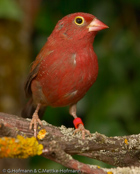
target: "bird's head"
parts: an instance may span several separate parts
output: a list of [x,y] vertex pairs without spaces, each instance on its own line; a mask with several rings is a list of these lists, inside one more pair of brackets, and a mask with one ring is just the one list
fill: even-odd
[[99,31],[108,28],[108,26],[104,24],[104,23],[99,20],[94,16],[90,14],[86,13],[79,12],[77,13],[70,14],[66,16],[59,21],[58,22],[52,34],[53,38],[54,37],[58,36],[57,37],[63,40],[72,40],[73,42],[77,40],[79,41],[80,40],[84,38],[85,40],[87,39],[91,39],[89,40],[93,41],[95,36],[98,30]]

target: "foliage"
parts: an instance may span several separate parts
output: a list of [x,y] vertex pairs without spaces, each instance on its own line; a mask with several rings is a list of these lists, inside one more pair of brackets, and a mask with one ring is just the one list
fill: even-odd
[[19,20],[17,21],[21,20],[22,16],[22,12],[21,12],[20,8],[15,1],[7,0],[0,0],[0,18],[4,18],[8,19]]

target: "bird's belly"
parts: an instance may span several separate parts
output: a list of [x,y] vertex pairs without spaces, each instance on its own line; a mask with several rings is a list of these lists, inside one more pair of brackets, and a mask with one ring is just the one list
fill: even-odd
[[97,77],[98,69],[99,68],[95,69],[92,67],[91,71],[90,69],[82,71],[83,70],[78,69],[72,72],[73,71],[67,71],[62,77],[59,73],[50,80],[48,79],[46,79],[46,83],[43,84],[45,85],[42,85],[43,88],[43,92],[49,102],[48,105],[52,106],[53,107],[59,107],[66,106],[71,104],[76,103],[82,98],[91,86],[92,86],[96,79]]

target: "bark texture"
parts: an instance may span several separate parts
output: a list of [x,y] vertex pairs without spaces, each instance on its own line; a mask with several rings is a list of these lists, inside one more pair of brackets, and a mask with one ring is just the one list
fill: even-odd
[[[92,134],[91,137],[86,137],[86,140],[81,139],[81,133],[73,135],[74,128],[67,128],[63,126],[59,127],[56,127],[50,124],[43,120],[43,126],[38,128],[38,131],[42,129],[46,130],[45,136],[39,140],[38,138],[38,142],[43,145],[43,151],[42,156],[49,159],[61,164],[66,167],[76,170],[80,170],[81,172],[86,173],[103,174],[109,172],[114,172],[114,173],[119,171],[120,173],[125,171],[128,174],[128,171],[132,173],[137,171],[138,174],[140,167],[140,161],[139,163],[140,155],[140,134],[120,137],[108,137],[104,135],[97,133]],[[15,137],[18,135],[22,135],[26,137],[33,137],[33,130],[29,130],[29,125],[30,119],[24,119],[17,116],[4,113],[0,113],[0,137]],[[111,169],[102,169],[98,166],[94,166],[82,163],[76,160],[72,156],[76,154],[99,160],[104,162],[121,168]]]

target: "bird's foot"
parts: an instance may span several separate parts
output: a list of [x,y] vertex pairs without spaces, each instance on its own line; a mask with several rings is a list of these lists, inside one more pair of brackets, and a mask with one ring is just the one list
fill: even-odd
[[74,136],[77,132],[81,132],[82,134],[82,139],[85,139],[85,134],[89,135],[91,138],[91,134],[89,130],[86,130],[84,126],[82,125],[84,124],[80,124],[79,123],[78,128],[75,129],[74,134]]
[[[38,124],[42,125],[42,123],[40,119],[39,118],[38,113],[34,112],[33,117],[32,115],[32,119],[30,123],[29,129],[32,129],[32,126],[34,129],[34,137],[38,136],[37,135],[37,124],[40,123]],[[33,126],[33,125],[34,125],[35,126]]]

